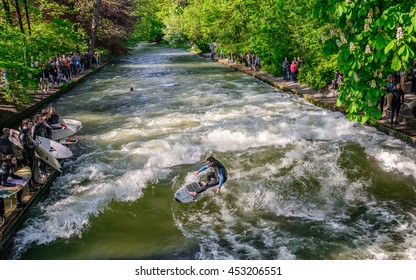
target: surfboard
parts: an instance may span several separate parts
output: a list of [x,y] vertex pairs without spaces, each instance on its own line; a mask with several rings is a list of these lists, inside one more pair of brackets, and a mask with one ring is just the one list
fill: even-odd
[[83,127],[81,122],[77,120],[71,119],[62,119],[63,123],[69,127],[71,129],[77,132]]
[[27,180],[16,179],[12,178],[8,178],[7,182],[11,184],[20,185],[22,185],[18,187],[14,186],[15,187],[0,187],[0,197],[4,197],[8,198],[25,187],[29,180],[31,176],[31,171],[29,167],[24,167],[20,169],[14,174],[23,177],[28,177]]
[[41,160],[45,162],[49,165],[54,169],[58,171],[58,172],[62,172],[61,169],[62,169],[61,165],[53,155],[47,150],[41,146],[40,145],[35,148],[35,153]]
[[36,139],[44,149],[48,151],[57,159],[65,159],[73,156],[73,154],[71,150],[63,145],[55,141],[51,140],[50,139],[38,136]]
[[197,192],[201,190],[202,190],[203,186],[198,182],[193,182],[193,183],[186,185],[182,185],[182,187],[176,191],[175,196],[174,195],[175,200],[179,202],[180,203],[188,203],[197,200],[200,195],[200,194],[194,197],[188,194],[188,191],[193,192]]
[[52,129],[52,140],[56,140],[55,141],[68,138],[76,133],[82,128],[82,124],[80,121],[69,119],[60,119],[58,124],[51,125]]
[[[38,157],[42,160],[48,164],[57,171],[62,172],[61,169],[62,168],[60,164],[54,156],[46,149],[40,145],[39,146],[35,148],[35,152]],[[17,146],[22,149],[24,149],[23,148],[20,142],[19,136],[19,132],[13,129],[10,129],[10,133],[9,137],[10,141]]]
[[77,132],[71,129],[67,126],[63,124],[58,124],[60,125],[53,125],[52,128],[52,137],[51,135],[52,140],[56,141],[67,138],[75,134]]

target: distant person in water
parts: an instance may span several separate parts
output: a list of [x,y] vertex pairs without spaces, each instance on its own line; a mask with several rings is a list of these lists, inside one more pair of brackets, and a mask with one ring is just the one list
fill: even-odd
[[228,177],[226,169],[222,163],[217,160],[212,156],[211,156],[206,159],[206,162],[208,164],[202,167],[197,171],[195,171],[196,176],[197,175],[201,172],[211,167],[214,168],[214,172],[209,172],[207,175],[207,184],[205,184],[205,188],[198,192],[202,192],[211,187],[218,185],[218,190],[217,188],[216,193],[220,193],[222,185],[226,182]]
[[131,86],[130,91],[134,91],[134,88],[132,87]]

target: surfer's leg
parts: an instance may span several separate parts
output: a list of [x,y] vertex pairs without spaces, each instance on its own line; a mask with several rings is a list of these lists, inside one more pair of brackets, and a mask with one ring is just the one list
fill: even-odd
[[190,196],[195,197],[198,195],[196,194],[198,193],[194,192],[187,191]]

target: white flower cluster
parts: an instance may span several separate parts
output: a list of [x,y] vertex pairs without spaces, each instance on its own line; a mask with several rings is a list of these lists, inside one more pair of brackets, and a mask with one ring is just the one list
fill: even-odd
[[343,44],[347,43],[347,41],[345,37],[345,34],[344,33],[340,33],[341,44],[342,43]]
[[333,37],[335,36],[335,31],[336,30],[332,29],[330,31],[330,36]]
[[383,73],[382,73],[384,69],[384,65],[381,65],[381,68],[377,70],[373,73],[373,77],[375,78],[379,77],[378,78],[382,79],[383,77]]
[[342,45],[341,41],[338,39],[336,39],[336,43],[338,47],[341,47]]
[[373,11],[371,8],[368,13],[367,18],[368,21],[371,25],[373,18]]
[[367,44],[365,50],[365,54],[370,54],[371,52],[371,48],[369,44]]
[[326,38],[322,33],[320,37],[323,43],[326,41]]
[[369,23],[370,22],[366,21],[364,27],[364,32],[365,32],[369,31],[370,27]]
[[397,29],[396,38],[397,40],[401,40],[404,38],[404,34],[403,31],[401,27],[398,27]]
[[357,83],[361,80],[360,79],[357,73],[355,71],[354,74],[354,78]]
[[370,84],[371,88],[376,88],[377,85],[375,80],[371,80]]
[[353,42],[350,42],[350,43],[349,47],[351,52],[354,52],[355,50],[355,46]]

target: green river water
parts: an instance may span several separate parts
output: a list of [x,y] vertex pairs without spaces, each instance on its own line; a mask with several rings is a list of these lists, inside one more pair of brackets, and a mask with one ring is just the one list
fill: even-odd
[[[317,108],[297,96],[282,92],[264,83],[212,61],[181,50],[141,43],[131,55],[110,64],[62,97],[54,103],[60,117],[81,120],[84,126],[78,137],[81,143],[74,158],[64,163],[64,173],[52,184],[50,196],[32,208],[29,217],[16,234],[9,259],[257,259],[416,259],[416,156],[413,148],[372,128],[349,122],[341,114]],[[215,155],[227,168],[229,177],[220,196],[208,190],[196,203],[179,204],[172,197],[181,184],[199,179],[192,172],[203,165],[208,155]]]

